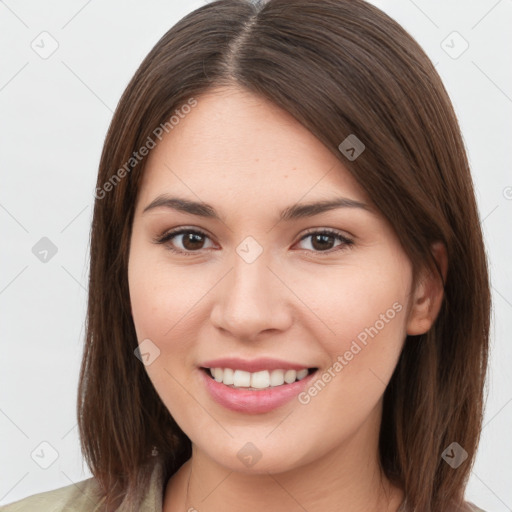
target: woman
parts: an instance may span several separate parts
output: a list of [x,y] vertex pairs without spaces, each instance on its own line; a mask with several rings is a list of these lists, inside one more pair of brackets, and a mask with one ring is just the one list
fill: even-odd
[[445,512],[482,510],[464,500],[464,491],[480,435],[488,347],[490,296],[486,258],[468,163],[455,114],[438,74],[418,44],[392,19],[363,0],[273,0],[256,4],[241,0],[219,0],[190,13],[164,35],[143,62],[121,98],[106,139],[99,170],[92,232],[87,334],[79,387],[78,412],[82,449],[94,477],[79,484],[22,499],[4,510],[128,510],[199,511],[264,510]]

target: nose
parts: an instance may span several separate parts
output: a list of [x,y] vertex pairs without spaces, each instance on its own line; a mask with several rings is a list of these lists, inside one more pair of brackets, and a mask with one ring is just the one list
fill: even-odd
[[290,299],[293,295],[288,289],[263,254],[255,261],[249,263],[235,253],[233,261],[233,267],[222,280],[216,288],[215,300],[211,313],[211,322],[218,329],[241,341],[254,341],[265,333],[269,334],[287,330],[293,322],[291,304]]

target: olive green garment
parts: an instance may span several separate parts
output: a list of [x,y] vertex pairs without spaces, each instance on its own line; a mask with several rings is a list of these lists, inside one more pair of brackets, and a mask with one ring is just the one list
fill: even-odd
[[[53,490],[36,494],[7,505],[0,507],[0,512],[100,512],[103,501],[99,498],[98,487],[94,477],[89,479]],[[161,461],[156,461],[148,488],[141,493],[139,505],[133,510],[122,504],[117,510],[121,512],[162,512],[163,498],[166,482],[163,481],[163,473]],[[486,512],[471,503],[467,503],[468,512]],[[400,508],[401,512],[408,512],[407,504],[403,503]]]
[[[98,512],[102,510],[103,501],[99,496],[99,487],[93,477],[79,482],[53,490],[36,494],[7,505],[0,506],[0,512]],[[163,482],[163,475],[162,464],[157,461],[153,469],[149,486],[141,491],[139,505],[134,509],[121,504],[117,512],[161,512],[163,507],[163,498],[166,482]]]

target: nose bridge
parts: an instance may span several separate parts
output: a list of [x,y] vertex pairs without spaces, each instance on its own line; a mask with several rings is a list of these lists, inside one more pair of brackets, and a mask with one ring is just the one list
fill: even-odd
[[269,270],[269,263],[268,253],[263,253],[254,259],[246,259],[238,253],[233,259],[233,268],[231,278],[231,295],[235,298],[245,298],[248,303],[252,302],[259,302],[265,292],[268,297],[270,281],[275,278]]
[[284,329],[289,320],[286,310],[286,304],[285,289],[270,269],[271,263],[266,252],[262,251],[256,254],[256,247],[249,240],[246,245],[242,242],[233,256],[231,270],[225,277],[216,297],[212,315],[212,322],[218,327],[230,332],[234,336],[241,339],[254,337],[261,331],[271,329]]

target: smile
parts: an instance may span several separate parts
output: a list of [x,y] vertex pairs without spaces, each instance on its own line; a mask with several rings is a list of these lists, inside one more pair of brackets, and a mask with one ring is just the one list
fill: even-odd
[[315,368],[305,368],[297,370],[291,369],[282,369],[264,370],[255,372],[251,372],[238,369],[215,367],[217,368],[203,368],[215,381],[235,389],[255,390],[256,391],[290,384],[303,379],[315,370]]
[[201,363],[198,373],[207,394],[217,404],[234,412],[246,414],[260,414],[270,412],[291,402],[310,385],[318,368],[309,368],[299,364],[268,358],[262,358],[250,361],[238,358],[225,358]]

